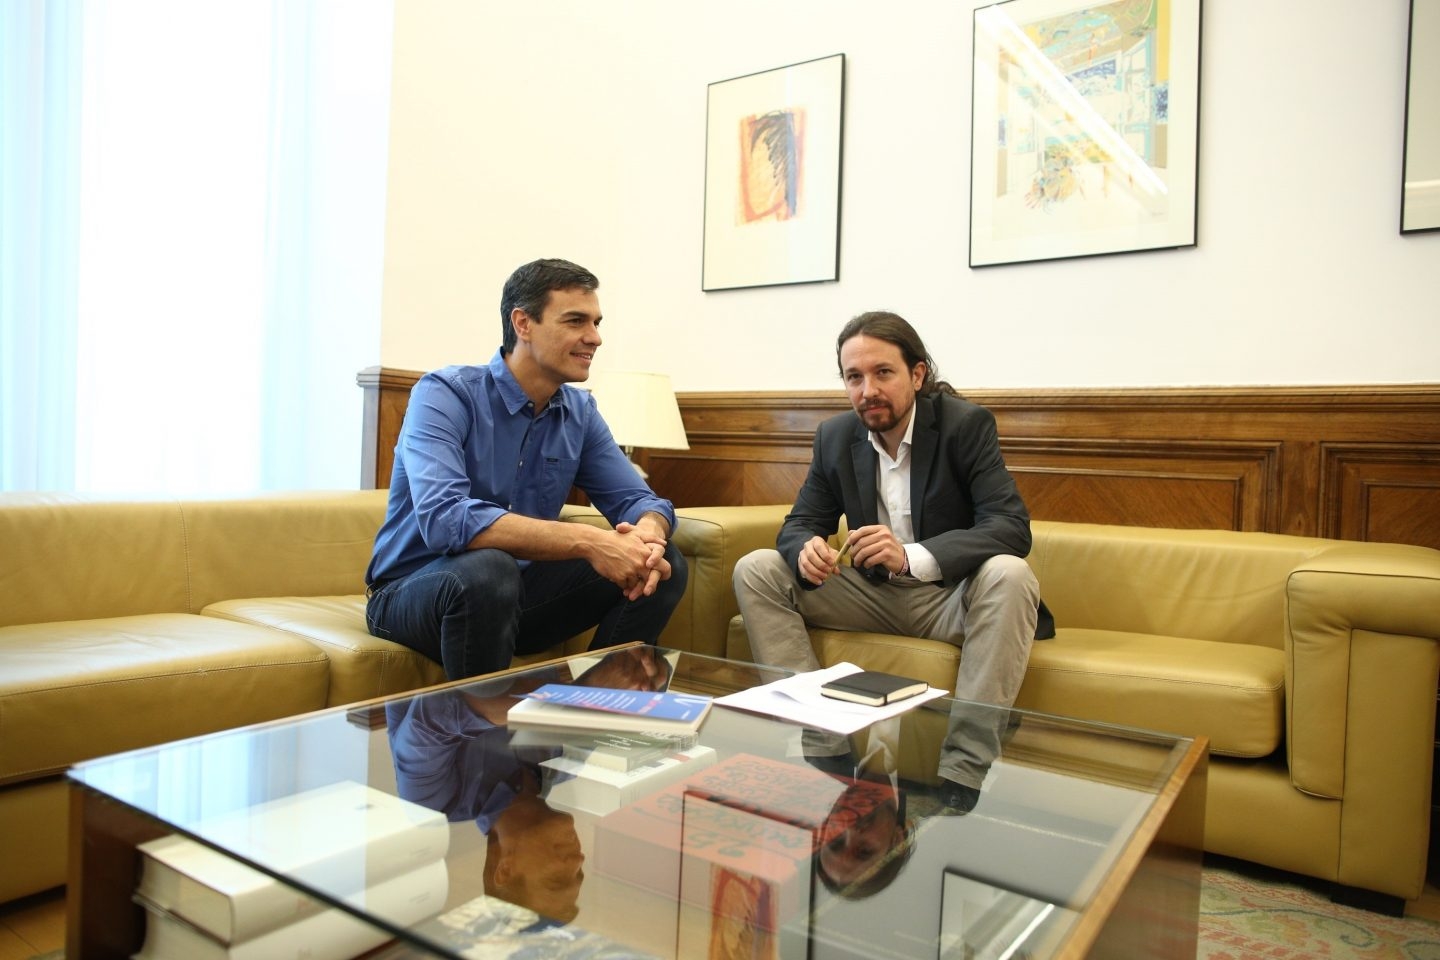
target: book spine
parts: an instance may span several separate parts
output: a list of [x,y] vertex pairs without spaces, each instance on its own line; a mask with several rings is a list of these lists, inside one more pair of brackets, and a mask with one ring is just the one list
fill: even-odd
[[137,893],[213,936],[230,941],[246,940],[320,910],[324,905],[272,876],[239,861],[240,855],[296,881],[340,897],[444,859],[449,847],[449,824],[440,812],[409,810],[398,799],[376,795],[376,811],[342,821],[340,829],[326,830],[312,819],[286,825],[271,819],[251,824],[240,818],[204,834],[234,854],[229,857],[197,842],[183,841],[145,852]]
[[[209,937],[169,914],[148,911],[145,944],[137,957],[146,960],[180,957],[202,960],[211,957],[233,960],[349,960],[392,939],[389,933],[337,907],[327,907],[320,912],[254,937],[225,944]],[[443,859],[380,882],[350,900],[367,913],[399,926],[407,926],[440,913],[448,894],[448,872]]]
[[548,772],[546,798],[550,806],[568,811],[602,815],[610,813],[625,805],[664,788],[687,776],[697,773],[717,759],[714,749],[707,746],[694,746],[631,772],[603,771],[588,771],[583,764],[563,757],[541,762]]
[[627,748],[620,748],[608,746],[585,747],[579,746],[566,746],[563,750],[563,755],[579,762],[592,764],[619,772],[630,772],[652,761],[666,756],[669,751],[665,747],[654,746]]
[[[154,905],[183,918],[213,936],[226,941],[246,939],[292,922],[324,909],[323,903],[266,875],[235,862],[226,868],[231,875],[242,871],[251,878],[244,888],[227,893],[168,864],[147,856],[144,860],[137,894]],[[221,856],[205,847],[205,855]]]

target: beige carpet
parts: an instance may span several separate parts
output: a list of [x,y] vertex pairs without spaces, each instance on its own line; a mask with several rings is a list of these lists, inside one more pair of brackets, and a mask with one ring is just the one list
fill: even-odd
[[1322,884],[1238,862],[1207,859],[1202,881],[1200,933],[1196,960],[1311,960],[1315,958],[1353,958],[1357,960],[1440,960],[1440,923],[1418,918],[1395,918],[1331,903]]

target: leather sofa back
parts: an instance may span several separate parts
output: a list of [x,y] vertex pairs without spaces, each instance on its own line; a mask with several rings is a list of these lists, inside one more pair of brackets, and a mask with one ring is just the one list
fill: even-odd
[[190,605],[184,517],[176,501],[136,501],[114,502],[78,494],[0,493],[0,596],[0,626],[161,613],[187,613],[199,609]]
[[189,581],[191,613],[220,600],[252,597],[353,595],[365,593],[364,577],[376,534],[384,518],[387,490],[259,495],[242,499],[181,502],[191,566]]
[[1039,521],[1032,521],[1033,546],[1028,560],[1040,583],[1041,595],[1061,626],[1283,647],[1285,635],[1285,588],[1287,576],[1300,562],[1335,545],[1335,541],[1261,533],[1208,530],[1178,530]]
[[354,595],[364,592],[363,576],[384,510],[386,490],[263,495],[240,499],[111,501],[83,494],[0,494],[0,590],[7,600],[0,608],[0,626],[159,613],[198,613],[208,604],[225,599],[262,596]]

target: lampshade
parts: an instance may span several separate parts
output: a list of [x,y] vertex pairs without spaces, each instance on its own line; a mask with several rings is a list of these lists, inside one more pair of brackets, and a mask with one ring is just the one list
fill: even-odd
[[668,374],[631,371],[595,370],[582,386],[590,390],[618,445],[628,450],[633,448],[690,449],[675,395]]

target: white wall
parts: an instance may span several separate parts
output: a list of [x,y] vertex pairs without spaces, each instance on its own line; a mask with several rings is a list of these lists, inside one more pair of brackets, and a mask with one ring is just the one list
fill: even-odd
[[[1440,234],[1398,235],[1408,0],[1319,0],[1310,4],[1205,0],[1202,46],[1198,246],[1188,249],[975,269],[967,267],[971,12],[978,3],[736,0],[695,5],[648,0],[490,4],[456,0],[398,0],[397,5],[381,364],[413,370],[488,359],[499,340],[499,287],[514,266],[542,255],[573,259],[598,273],[606,322],[602,366],[667,370],[679,391],[836,388],[832,339],[845,319],[865,309],[893,309],[915,322],[945,376],[963,388],[1149,385],[1428,382],[1440,380]],[[700,276],[707,83],[840,52],[847,55],[840,281],[702,294]]]

